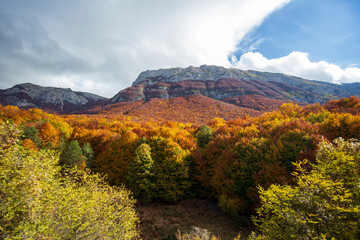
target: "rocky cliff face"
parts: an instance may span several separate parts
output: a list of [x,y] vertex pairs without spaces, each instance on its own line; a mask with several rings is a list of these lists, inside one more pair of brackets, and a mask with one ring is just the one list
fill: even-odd
[[20,84],[8,89],[0,91],[0,103],[3,105],[15,105],[24,108],[41,108],[46,110],[53,111],[61,113],[69,113],[73,111],[78,110],[84,107],[88,107],[96,104],[100,102],[105,100],[105,98],[93,94],[81,92],[75,92],[70,89],[59,88],[49,87],[44,87],[36,85],[29,83]]
[[223,67],[203,65],[199,67],[177,68],[153,70],[149,70],[142,72],[130,87],[121,91],[111,99],[112,103],[128,101],[148,100],[154,98],[168,98],[191,95],[192,94],[200,94],[214,99],[221,100],[252,94],[266,98],[282,100],[296,101],[306,103],[320,102],[322,103],[329,99],[348,97],[352,95],[360,96],[359,87],[355,88],[352,84],[338,85],[324,82],[308,80],[283,74],[252,71],[245,71],[237,69],[227,69]]

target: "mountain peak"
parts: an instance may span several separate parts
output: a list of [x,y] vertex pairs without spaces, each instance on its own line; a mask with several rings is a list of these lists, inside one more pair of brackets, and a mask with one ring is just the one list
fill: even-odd
[[200,67],[196,67],[190,66],[186,68],[175,68],[152,70],[148,70],[141,73],[140,74],[137,79],[133,82],[132,86],[135,86],[139,84],[153,84],[159,81],[166,82],[178,82],[190,80],[195,81],[216,81],[222,79],[234,79],[232,78],[241,79],[255,79],[252,75],[245,71],[238,69],[230,68],[228,69],[220,66],[208,65],[201,65]]

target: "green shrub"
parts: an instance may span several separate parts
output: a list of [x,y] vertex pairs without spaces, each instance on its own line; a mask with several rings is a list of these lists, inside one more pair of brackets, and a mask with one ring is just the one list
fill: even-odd
[[320,144],[320,148],[316,157],[317,163],[312,165],[313,169],[309,174],[305,174],[305,170],[302,167],[302,162],[297,165],[298,170],[296,186],[285,186],[273,185],[266,191],[260,188],[260,197],[262,206],[258,210],[259,217],[256,221],[265,239],[357,239],[360,235],[360,190],[359,186],[360,178],[360,144],[357,140],[345,141],[339,137],[332,145],[324,141]]

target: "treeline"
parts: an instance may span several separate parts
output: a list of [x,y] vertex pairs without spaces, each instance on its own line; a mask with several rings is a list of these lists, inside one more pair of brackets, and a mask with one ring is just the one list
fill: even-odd
[[[172,122],[136,122],[123,116],[109,115],[80,115],[58,116],[49,114],[37,109],[27,111],[12,107],[0,107],[1,121],[10,120],[23,129],[22,146],[28,149],[41,149],[50,148],[60,151],[60,164],[66,168],[76,167],[107,175],[107,182],[116,186],[126,185],[135,197],[144,203],[155,201],[175,202],[185,198],[200,195],[210,196],[216,198],[222,210],[236,217],[244,213],[255,213],[255,209],[264,204],[264,192],[274,184],[286,186],[297,186],[300,177],[294,173],[301,172],[308,173],[314,170],[314,166],[319,160],[316,154],[319,150],[320,142],[330,142],[339,137],[346,139],[360,139],[360,101],[357,97],[352,98],[332,101],[324,105],[315,104],[302,107],[290,103],[282,105],[278,111],[268,112],[258,117],[244,117],[229,121],[216,118],[203,125],[187,124]],[[301,169],[295,163],[302,163]]]

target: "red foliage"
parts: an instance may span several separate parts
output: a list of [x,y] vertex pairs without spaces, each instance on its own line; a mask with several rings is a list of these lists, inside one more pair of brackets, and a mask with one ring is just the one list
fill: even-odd
[[130,117],[134,121],[140,122],[145,121],[177,122],[203,124],[216,117],[220,117],[226,120],[234,119],[246,115],[254,116],[261,114],[258,111],[251,109],[241,107],[209,98],[199,94],[182,97],[174,97],[170,99],[158,98],[154,98],[146,102],[141,101],[133,102],[125,102],[113,104],[100,108],[95,108],[88,111],[88,113],[95,114],[115,114],[126,117]]
[[349,98],[344,98],[339,100],[335,100],[329,101],[325,104],[325,108],[330,111],[332,112],[343,113],[350,113],[354,115],[356,115],[360,114],[360,98],[353,96]]
[[249,94],[247,95],[246,95],[235,97],[224,99],[223,101],[240,106],[241,107],[249,108],[254,109],[261,111],[267,111],[276,110],[280,108],[280,106],[288,101],[276,99],[271,99],[260,95],[254,94]]

